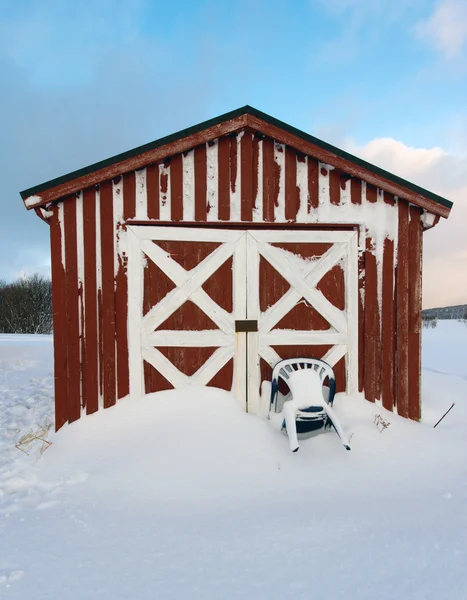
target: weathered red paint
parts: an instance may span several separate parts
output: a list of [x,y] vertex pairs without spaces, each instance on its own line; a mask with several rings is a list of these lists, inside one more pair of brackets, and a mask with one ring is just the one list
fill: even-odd
[[61,249],[62,245],[61,238],[62,234],[58,214],[57,204],[53,209],[50,219],[50,238],[52,262],[52,302],[54,337],[54,369],[55,403],[55,426],[56,430],[60,429],[68,420],[69,413],[68,408],[67,379],[67,366],[66,303],[66,276],[62,262]]
[[103,374],[103,401],[105,409],[115,404],[116,400],[115,344],[115,318],[114,263],[114,234],[112,181],[106,181],[100,185],[100,218],[101,240],[102,280],[102,328],[103,360],[101,367]]
[[409,315],[408,308],[408,294],[409,282],[408,278],[409,250],[409,207],[407,203],[403,202],[398,202],[399,221],[398,236],[397,263],[397,310],[396,333],[397,343],[396,355],[397,359],[396,394],[397,412],[404,417],[408,417],[409,395],[408,385],[409,377],[409,360],[408,353],[409,349],[408,338]]
[[[300,191],[297,185],[297,168],[306,160],[308,177],[307,210],[315,219],[320,205],[319,177],[329,177],[329,201],[337,207],[341,202],[342,189],[350,189],[350,201],[357,206],[362,203],[362,181],[351,169],[329,168],[334,163],[321,156],[306,154],[303,143],[299,150],[286,135],[272,138],[265,132],[242,128],[218,137],[218,215],[210,215],[207,200],[207,144],[213,144],[213,139],[185,148],[184,152],[194,151],[194,216],[184,215],[183,164],[181,151],[153,160],[146,168],[148,220],[136,220],[136,182],[134,170],[123,174],[123,223],[115,223],[111,180],[100,182],[100,246],[96,248],[96,193],[93,186],[84,190],[84,283],[78,288],[76,202],[74,197],[64,198],[65,224],[66,272],[60,266],[60,229],[55,207],[50,208],[51,240],[54,295],[57,427],[79,417],[82,404],[89,413],[98,409],[100,395],[107,407],[129,392],[127,303],[128,299],[127,258],[124,253],[118,253],[116,273],[114,256],[115,238],[124,234],[127,225],[154,223],[189,228],[204,226],[238,229],[267,228],[292,231],[307,228],[318,230],[358,229],[360,237],[366,235],[363,223],[344,226],[326,223],[299,223]],[[422,228],[419,209],[399,198],[396,203],[392,191],[385,189],[384,197],[373,182],[366,180],[364,203],[387,202],[399,215],[399,245],[386,238],[382,255],[383,264],[378,268],[371,238],[367,234],[359,260],[358,341],[359,371],[358,388],[371,401],[381,398],[384,406],[391,410],[396,402],[400,413],[413,419],[420,417],[420,310]],[[203,289],[228,312],[232,311],[232,262],[231,258],[203,285]],[[218,327],[197,307],[188,301],[162,325],[169,329],[214,329]],[[263,311],[285,293],[290,285],[261,257],[260,305]],[[276,325],[288,329],[301,328],[304,322],[311,330],[326,330],[330,325],[317,311],[300,302]],[[197,243],[168,242],[159,244],[186,269],[194,269],[209,245]],[[345,308],[343,271],[337,265],[317,283],[317,287],[339,310]],[[214,349],[165,348],[164,353],[185,373],[196,370]],[[157,268],[147,267],[145,275],[145,311],[175,285]],[[144,367],[146,392],[166,389],[172,385],[147,363]],[[323,356],[329,347],[276,347],[280,356]],[[305,258],[321,255],[327,248],[303,244],[275,244]],[[229,389],[232,383],[233,361],[229,361],[209,384]],[[334,366],[340,390],[345,386],[345,358]],[[231,199],[234,192],[240,204],[232,221]],[[102,286],[99,290],[96,263],[99,257],[102,265]],[[80,343],[78,332],[81,318],[83,335]],[[164,221],[160,221],[161,208],[164,204]],[[83,393],[80,397],[80,364]],[[263,377],[270,371],[262,364]],[[84,312],[80,310],[80,300],[84,300]],[[255,203],[260,188],[263,196]],[[285,205],[277,207],[283,197]],[[382,295],[379,307],[378,289]]]
[[81,377],[80,346],[78,301],[79,297],[78,286],[77,241],[76,196],[72,195],[63,202],[64,215],[65,245],[66,279],[66,336],[67,358],[67,375],[68,421],[72,422],[80,418],[81,410],[81,395],[80,391]]
[[420,404],[421,388],[421,316],[422,284],[422,233],[421,210],[411,205],[409,213],[410,218],[409,227],[410,250],[408,258],[408,274],[409,278],[408,295],[408,358],[409,362],[408,369],[408,415],[410,419],[419,420],[421,416]]
[[98,411],[98,327],[97,304],[97,281],[96,258],[96,196],[94,188],[87,188],[83,194],[83,201],[86,208],[83,212],[84,263],[84,281],[85,315],[84,326],[85,356],[83,363],[83,397],[85,402],[87,415]]

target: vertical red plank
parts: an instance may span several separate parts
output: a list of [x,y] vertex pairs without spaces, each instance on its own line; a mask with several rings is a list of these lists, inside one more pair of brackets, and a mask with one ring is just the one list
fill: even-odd
[[354,204],[361,204],[362,200],[362,181],[359,179],[355,178],[351,178],[350,188],[351,192],[351,202]]
[[85,284],[84,288],[85,298],[86,316],[84,326],[85,348],[85,357],[83,367],[83,394],[88,415],[98,410],[98,333],[97,300],[96,255],[96,196],[94,188],[89,188],[83,191],[83,227],[84,249],[84,276]]
[[366,188],[366,198],[368,202],[372,203],[376,203],[377,199],[377,189],[374,185],[367,183]]
[[152,164],[147,167],[146,175],[147,183],[147,202],[148,218],[156,220],[160,219],[159,194],[159,168],[158,164]]
[[176,221],[183,221],[183,172],[182,155],[178,154],[173,156],[170,163],[171,208],[171,220]]
[[387,238],[384,241],[382,278],[382,402],[384,407],[388,410],[392,410],[394,405],[394,366],[395,350],[394,311],[394,241]]
[[[136,191],[135,172],[133,171],[128,173],[124,174],[123,179],[123,204],[124,220],[134,219],[136,215]],[[102,200],[101,203],[102,206]]]
[[67,371],[67,342],[66,319],[66,277],[63,265],[64,257],[62,257],[62,233],[58,215],[58,205],[55,205],[50,220],[50,233],[51,255],[52,287],[53,332],[54,354],[54,379],[55,401],[55,430],[60,429],[68,420]]
[[308,212],[311,212],[311,209],[317,209],[319,205],[319,162],[314,158],[308,155]]
[[65,236],[66,276],[66,299],[67,321],[67,346],[68,360],[67,365],[68,421],[73,422],[80,418],[81,409],[80,386],[81,367],[80,360],[79,317],[79,308],[78,303],[79,299],[78,280],[77,251],[76,196],[71,196],[63,200]]
[[372,402],[376,400],[376,380],[377,376],[376,355],[376,337],[378,308],[377,289],[377,265],[376,258],[371,249],[372,241],[367,232],[365,258],[365,297],[364,340],[364,353],[365,361],[364,390],[366,399]]
[[229,190],[230,186],[230,136],[220,137],[218,144],[218,209],[219,221],[230,221],[230,194]]
[[105,181],[100,187],[101,254],[102,258],[102,314],[103,322],[102,326],[103,362],[101,368],[103,372],[103,398],[104,408],[114,405],[116,401],[115,351],[115,303],[114,280],[114,236],[112,181]]
[[341,186],[340,173],[335,169],[331,169],[329,173],[329,185],[330,203],[336,205],[340,205],[340,194]]
[[[98,306],[98,343],[99,353],[98,351],[99,359],[99,395],[101,399],[103,397],[104,387],[104,364],[103,325],[103,309],[102,294],[102,290],[100,287],[97,294]],[[101,253],[101,248],[98,248],[97,251]]]
[[241,139],[241,150],[240,154],[241,166],[241,208],[240,213],[241,217],[241,221],[251,222],[253,217],[253,176],[252,172],[253,166],[253,151],[252,134],[246,130]]
[[396,333],[397,337],[396,341],[397,347],[397,374],[396,378],[397,390],[397,411],[401,416],[408,417],[408,385],[409,377],[408,372],[409,368],[408,363],[409,359],[408,354],[408,328],[409,324],[408,301],[408,282],[409,228],[408,216],[409,218],[409,206],[407,202],[398,200],[399,218],[397,260],[397,316]]
[[408,314],[408,341],[409,345],[408,354],[408,378],[408,415],[410,419],[419,420],[421,416],[421,332],[422,290],[422,225],[420,217],[421,212],[416,206],[410,206],[409,236],[410,244],[410,252],[408,258],[409,283]]
[[300,200],[300,191],[297,185],[297,156],[296,151],[292,148],[286,145],[285,154],[285,219],[291,221],[295,221],[298,213]]
[[259,175],[259,167],[260,169],[259,160],[259,146],[260,138],[256,134],[253,138],[252,159],[252,194],[253,210],[257,210],[258,206],[256,205],[256,201],[258,193]]
[[[207,218],[207,172],[206,149],[206,145],[204,144],[195,149],[194,157],[195,199],[195,220],[197,221],[206,222]],[[227,174],[227,187],[228,185],[228,172]],[[225,177],[224,172],[221,177]]]
[[274,222],[274,204],[275,200],[274,195],[274,143],[272,139],[268,138],[264,138],[263,143],[263,220],[269,222]]

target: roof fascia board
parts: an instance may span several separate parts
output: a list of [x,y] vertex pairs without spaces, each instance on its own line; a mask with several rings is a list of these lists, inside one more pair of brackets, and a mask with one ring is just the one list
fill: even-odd
[[246,106],[145,145],[21,192],[26,208],[31,209],[51,202],[85,188],[164,159],[226,134],[233,133],[243,128],[248,127],[288,145],[305,154],[309,154],[334,167],[341,169],[350,174],[447,219],[452,206],[451,202],[331,145],[249,106]]

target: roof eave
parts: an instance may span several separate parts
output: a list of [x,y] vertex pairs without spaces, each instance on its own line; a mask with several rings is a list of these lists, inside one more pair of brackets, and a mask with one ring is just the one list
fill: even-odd
[[221,136],[249,127],[316,158],[378,187],[444,218],[448,217],[452,206],[452,202],[335,147],[247,105],[243,107],[155,141],[23,191],[21,195],[27,209],[45,205],[85,188],[164,159],[170,156],[187,150]]

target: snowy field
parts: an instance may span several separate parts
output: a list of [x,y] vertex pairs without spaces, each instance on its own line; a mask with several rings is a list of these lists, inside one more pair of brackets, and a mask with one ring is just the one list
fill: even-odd
[[[352,452],[346,452],[333,432],[303,442],[297,455],[289,453],[287,439],[268,422],[241,412],[228,393],[215,390],[161,393],[133,403],[124,400],[111,409],[78,422],[49,437],[53,444],[40,456],[41,441],[34,444],[28,456],[15,447],[19,439],[53,415],[52,342],[48,336],[0,336],[0,599],[50,600],[249,599],[449,599],[467,598],[467,327],[457,322],[441,322],[436,330],[424,330],[423,353],[424,424],[411,423],[361,400],[338,395],[334,406],[351,440]],[[383,416],[391,425],[380,434],[374,422],[375,413]],[[432,425],[454,401],[456,406],[436,430]]]

